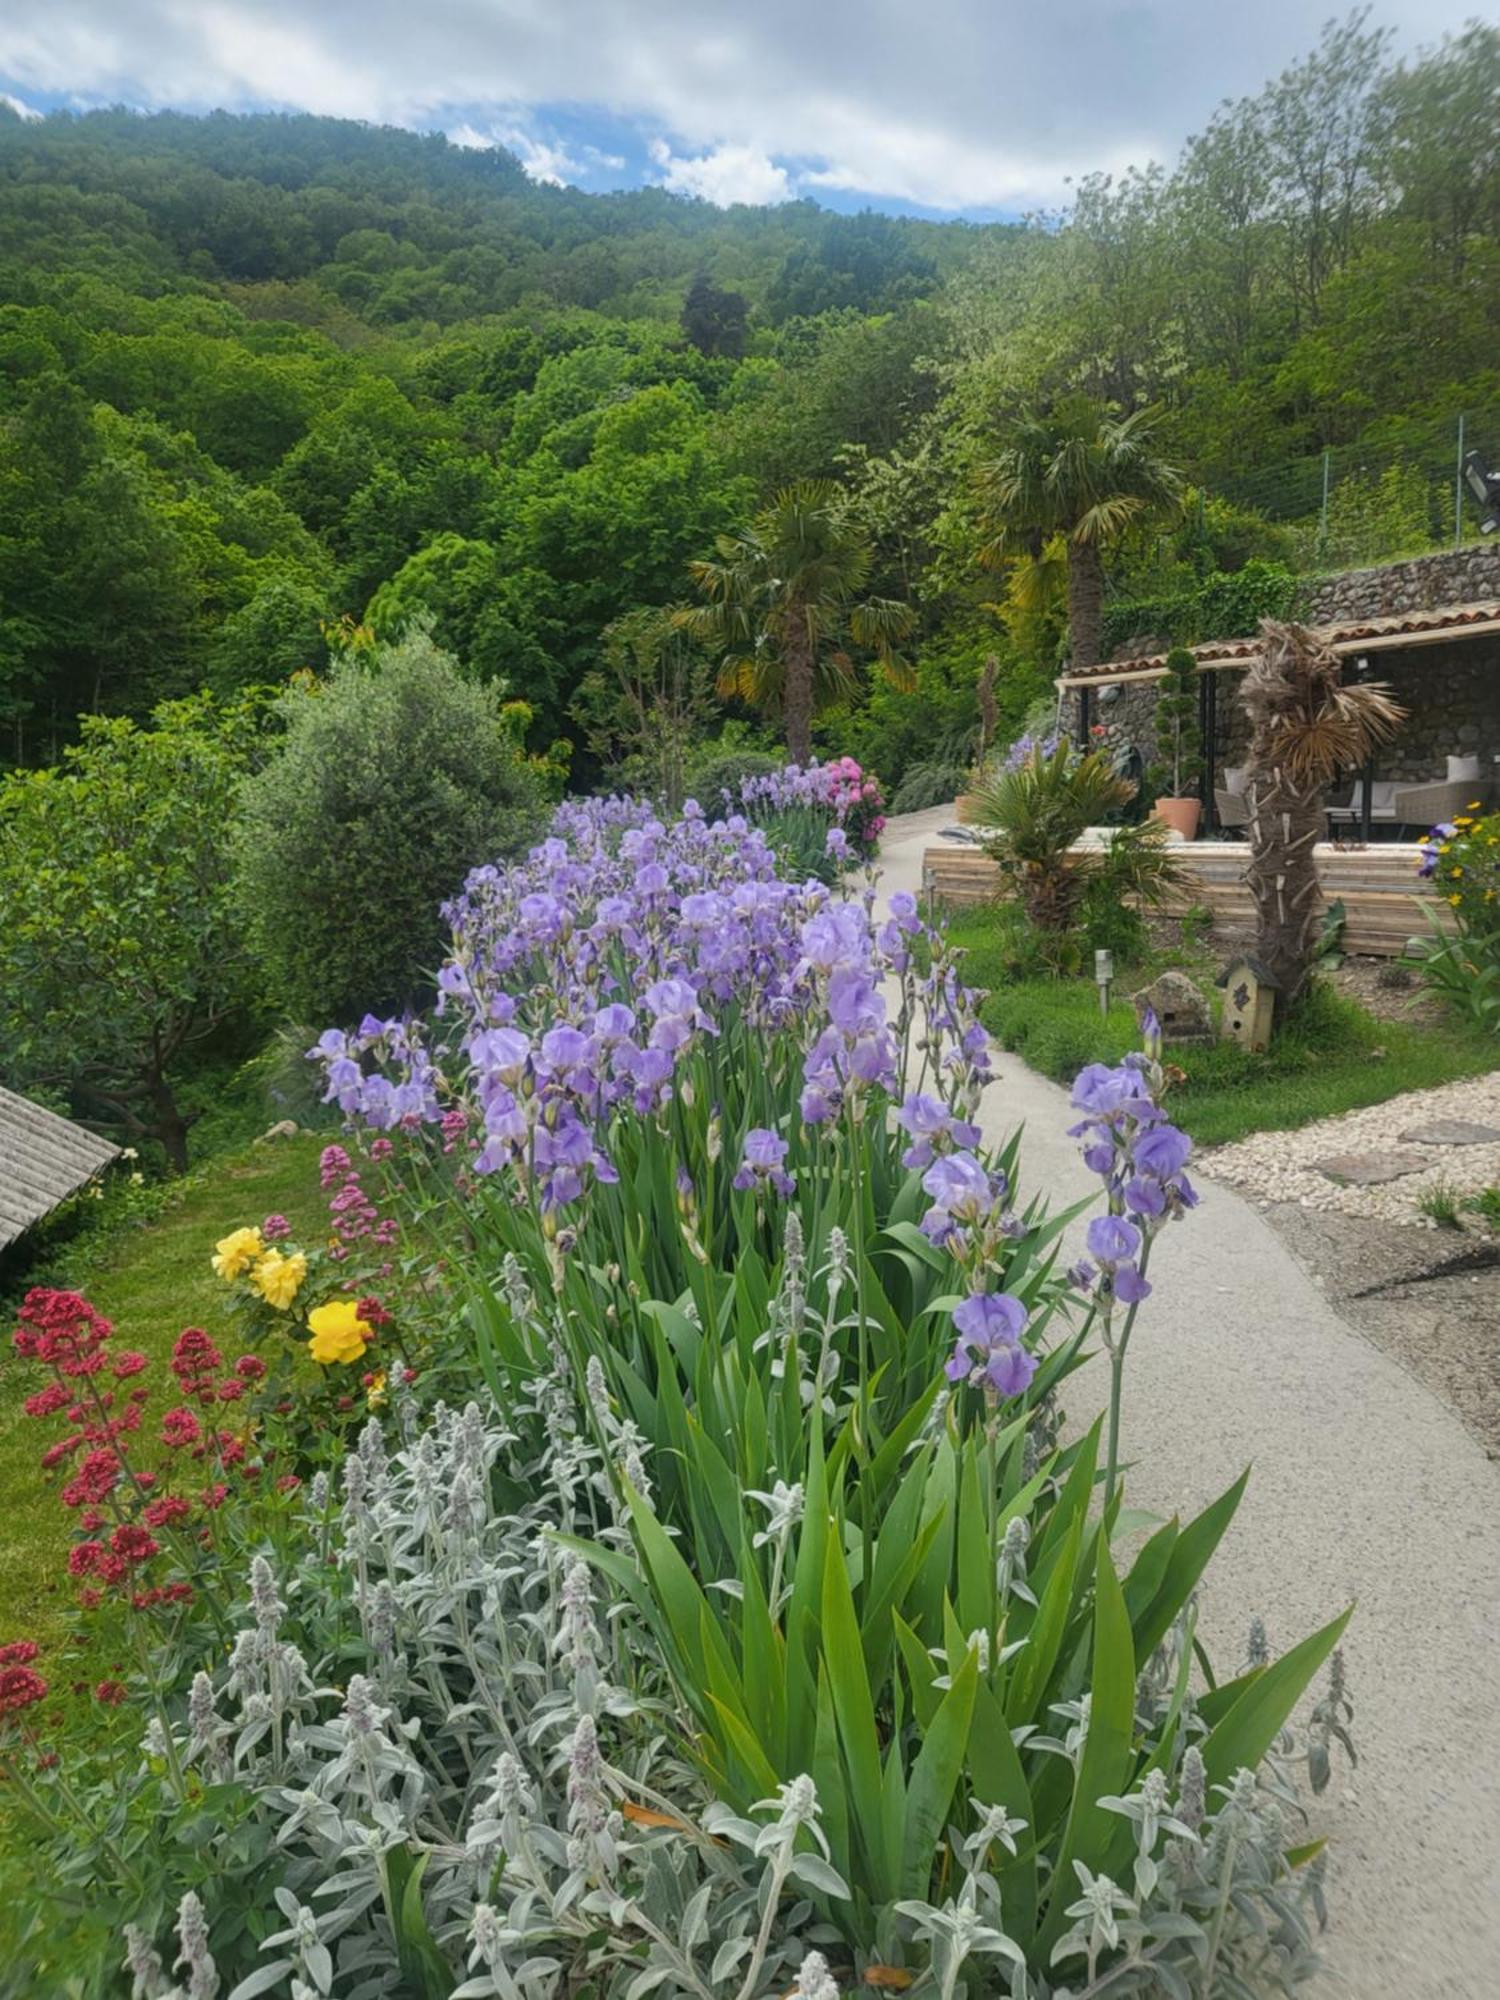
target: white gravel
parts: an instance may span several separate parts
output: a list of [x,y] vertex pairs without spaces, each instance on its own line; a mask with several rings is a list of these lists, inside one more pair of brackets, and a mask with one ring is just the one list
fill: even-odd
[[[1458,1198],[1500,1184],[1500,1143],[1469,1145],[1423,1145],[1402,1141],[1401,1134],[1442,1117],[1500,1128],[1500,1069],[1496,1072],[1396,1098],[1381,1104],[1318,1121],[1293,1131],[1266,1132],[1198,1155],[1198,1165],[1205,1174],[1235,1187],[1257,1203],[1296,1202],[1306,1207],[1407,1226],[1435,1226],[1419,1209],[1423,1194],[1444,1190]],[[1419,1155],[1431,1165],[1376,1186],[1341,1185],[1325,1177],[1313,1164],[1334,1155],[1393,1153]]]

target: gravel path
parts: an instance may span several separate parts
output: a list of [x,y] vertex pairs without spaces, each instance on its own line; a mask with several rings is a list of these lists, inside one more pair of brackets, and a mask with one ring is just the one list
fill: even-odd
[[[1125,1399],[1125,1450],[1138,1456],[1129,1499],[1164,1514],[1201,1508],[1250,1460],[1251,1486],[1204,1584],[1201,1631],[1213,1657],[1236,1666],[1250,1615],[1264,1616],[1274,1646],[1286,1647],[1354,1598],[1359,1607],[1346,1641],[1360,1763],[1317,1806],[1315,1830],[1329,1834],[1331,1928],[1324,1942],[1324,1969],[1309,1992],[1321,2000],[1495,2000],[1500,1984],[1500,1474],[1472,1435],[1428,1389],[1342,1317],[1257,1210],[1228,1185],[1205,1179],[1201,1208],[1160,1240],[1151,1271],[1157,1288],[1135,1332]],[[1024,1125],[1022,1176],[1060,1204],[1094,1192],[1065,1128],[1072,1121],[1063,1092],[1006,1054],[980,1117],[990,1137]],[[921,853],[954,818],[951,808],[892,820],[883,841],[882,892],[921,889]],[[1103,1370],[1094,1365],[1076,1378],[1069,1414],[1087,1420],[1089,1393],[1102,1399]]]
[[[1403,1096],[1386,1103],[1320,1120],[1291,1132],[1260,1133],[1203,1154],[1201,1168],[1261,1203],[1294,1202],[1319,1210],[1401,1225],[1420,1225],[1427,1221],[1419,1206],[1423,1194],[1446,1190],[1460,1196],[1500,1184],[1500,1143],[1439,1145],[1405,1141],[1404,1135],[1438,1120],[1459,1120],[1500,1130],[1500,1071]],[[1429,1162],[1419,1170],[1373,1186],[1341,1185],[1317,1170],[1316,1162],[1332,1157],[1394,1153]]]

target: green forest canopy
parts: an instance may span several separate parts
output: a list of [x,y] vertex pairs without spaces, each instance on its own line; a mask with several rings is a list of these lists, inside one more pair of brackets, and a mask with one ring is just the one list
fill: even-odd
[[1048,684],[1060,633],[1054,610],[1005,602],[1005,581],[976,567],[970,475],[1005,412],[1070,394],[1163,411],[1162,440],[1201,496],[1181,530],[1127,536],[1109,559],[1115,593],[1150,598],[1290,548],[1285,530],[1221,499],[1256,473],[1335,445],[1397,443],[1462,410],[1500,409],[1500,30],[1479,25],[1402,64],[1358,15],[1254,99],[1223,106],[1175,165],[1083,180],[1069,214],[989,227],[824,212],[810,202],[723,211],[657,190],[603,196],[532,184],[510,154],[318,117],[103,113],[0,121],[0,742],[17,762],[51,761],[83,711],[136,714],[205,684],[223,692],[326,662],[323,623],[347,616],[389,633],[420,614],[477,675],[502,678],[533,709],[532,746],[583,734],[570,710],[613,619],[684,598],[687,566],[791,479],[838,477],[877,553],[875,587],[916,607],[917,698],[864,690],[843,736],[890,761],[963,709],[985,657],[997,653],[1013,706]]

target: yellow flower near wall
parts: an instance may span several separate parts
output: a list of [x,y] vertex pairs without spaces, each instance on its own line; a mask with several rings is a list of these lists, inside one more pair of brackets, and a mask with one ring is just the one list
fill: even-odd
[[264,1252],[251,1271],[251,1282],[262,1298],[274,1308],[283,1310],[290,1306],[306,1277],[308,1261],[302,1252],[285,1255],[273,1249]]
[[373,1327],[359,1316],[357,1304],[350,1300],[336,1300],[319,1307],[309,1314],[307,1322],[311,1336],[308,1345],[312,1359],[323,1365],[352,1363],[362,1358],[367,1343],[373,1336]]
[[263,1247],[260,1231],[252,1226],[236,1230],[217,1242],[211,1262],[213,1270],[226,1281],[234,1280],[262,1255]]

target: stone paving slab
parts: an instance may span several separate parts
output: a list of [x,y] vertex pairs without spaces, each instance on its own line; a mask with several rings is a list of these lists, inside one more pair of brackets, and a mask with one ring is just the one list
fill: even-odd
[[1439,1119],[1399,1134],[1401,1143],[1446,1146],[1463,1146],[1500,1143],[1500,1128],[1461,1119]]
[[1366,1153],[1350,1153],[1328,1156],[1313,1163],[1314,1170],[1340,1185],[1369,1186],[1383,1184],[1423,1170],[1429,1163],[1423,1156],[1412,1152],[1377,1151]]

